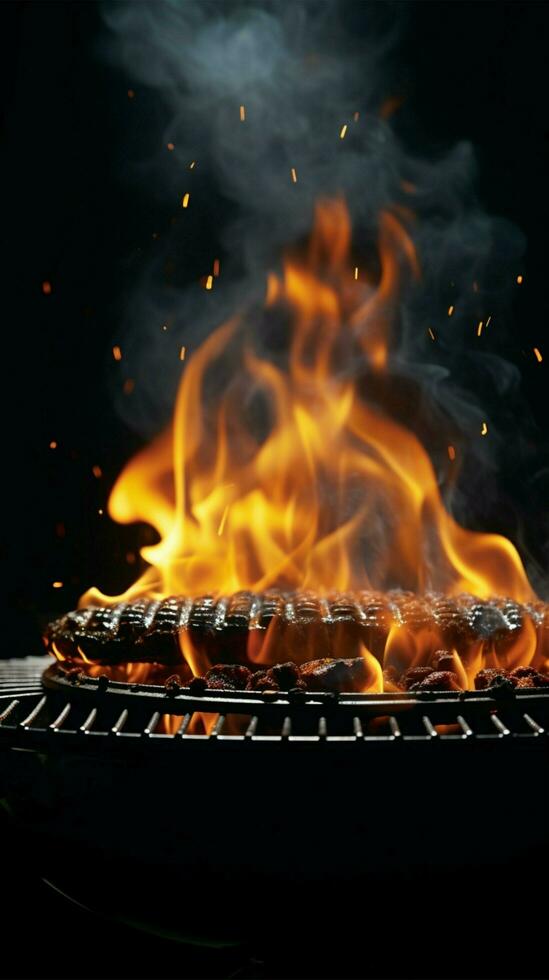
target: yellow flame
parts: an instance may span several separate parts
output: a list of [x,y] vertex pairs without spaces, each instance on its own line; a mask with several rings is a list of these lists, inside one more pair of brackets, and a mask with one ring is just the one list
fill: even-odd
[[[269,359],[262,351],[257,323],[244,314],[219,326],[185,362],[171,426],[129,462],[110,493],[109,515],[119,523],[146,522],[154,526],[159,541],[140,550],[148,569],[123,598],[146,593],[158,597],[169,594],[226,594],[242,589],[263,590],[272,586],[319,591],[400,587],[421,591],[433,588],[454,596],[466,591],[480,597],[510,596],[523,602],[533,595],[516,549],[504,536],[467,531],[444,508],[432,463],[417,437],[382,409],[367,402],[368,380],[383,376],[401,289],[421,276],[405,210],[382,212],[378,229],[379,272],[356,277],[351,255],[351,227],[345,202],[337,199],[319,202],[308,249],[285,259],[281,273],[268,276],[266,301],[270,314],[279,315],[281,336],[289,310],[293,322],[285,355]],[[116,602],[91,589],[82,602]],[[212,395],[207,381],[217,371],[225,378]],[[197,672],[196,652],[182,651]],[[446,447],[450,461],[457,459],[454,446]],[[250,650],[252,660],[264,654]]]

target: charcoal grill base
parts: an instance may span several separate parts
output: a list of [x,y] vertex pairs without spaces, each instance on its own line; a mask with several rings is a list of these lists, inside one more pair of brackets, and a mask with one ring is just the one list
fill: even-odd
[[[396,907],[399,937],[405,916],[434,922],[437,891],[472,902],[484,890],[483,902],[515,899],[489,893],[495,882],[518,879],[529,889],[549,862],[548,695],[518,696],[502,704],[487,696],[410,700],[346,696],[338,700],[316,697],[295,706],[282,695],[273,702],[246,699],[246,716],[259,719],[250,735],[225,736],[217,720],[210,736],[156,734],[150,716],[160,718],[165,703],[184,720],[191,714],[189,701],[163,701],[165,695],[73,689],[44,690],[41,681],[44,659],[0,663],[0,769],[2,794],[26,844],[32,840],[40,873],[67,894],[102,913],[215,940],[246,942],[252,934],[267,944],[276,936],[290,942],[294,933],[288,922],[306,919],[311,936],[327,916],[335,934],[352,920],[361,938],[366,920],[380,930],[388,908]],[[224,719],[245,709],[240,696],[215,697],[208,707]],[[413,909],[417,885],[433,890],[420,914]],[[437,727],[459,717],[461,735],[441,734]],[[276,735],[257,735],[265,718],[278,726]],[[366,734],[379,717],[387,720],[382,735]],[[350,717],[352,735],[329,734],[344,729]]]

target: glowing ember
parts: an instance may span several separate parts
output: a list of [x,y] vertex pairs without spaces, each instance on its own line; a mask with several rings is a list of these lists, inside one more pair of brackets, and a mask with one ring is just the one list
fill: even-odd
[[53,450],[57,448],[58,444],[57,441],[53,440],[49,443],[49,448]]
[[100,466],[95,464],[92,468],[92,472],[95,478],[100,479],[102,476],[102,470]]
[[454,311],[454,307],[452,304],[448,309],[448,316],[450,317],[453,315]]
[[196,161],[193,160],[190,164],[188,168],[192,170],[196,165]]
[[61,581],[55,581],[51,584],[54,589],[58,589],[63,587],[63,582]]
[[206,279],[205,288],[210,291],[213,287],[213,275],[208,275]]
[[357,122],[359,119],[360,114],[358,113],[360,112],[356,111],[353,116],[354,121]]
[[186,350],[185,346],[181,346],[179,353],[179,358],[182,362],[185,358]]
[[123,387],[123,391],[125,395],[130,395],[133,391],[135,387],[135,381],[130,378],[124,381]]
[[485,421],[483,421],[482,424],[481,431],[481,435],[484,436],[488,433],[488,429],[487,425]]
[[490,323],[492,318],[491,315],[487,317],[486,323],[486,327],[488,327]]
[[540,363],[544,360],[540,351],[537,347],[534,347],[533,350],[535,356],[538,362]]
[[516,279],[517,284],[519,284],[519,285],[523,283],[523,277],[522,275],[518,275]]
[[432,329],[432,328],[429,327],[428,330],[429,336],[430,336],[432,341],[435,341],[435,335]]
[[220,261],[217,257],[214,261],[213,266],[213,276],[217,278],[218,276],[219,278],[220,270]]
[[297,183],[297,173],[295,168],[291,168],[291,177],[293,182],[296,183]]
[[190,197],[190,193],[188,192],[186,193],[185,193],[182,199],[182,207],[187,209],[189,201]]
[[240,122],[244,122],[246,118],[246,113],[245,106],[241,104],[240,109]]
[[455,448],[451,445],[450,444],[447,448],[448,456],[451,462],[455,461],[456,457],[456,452]]
[[347,124],[346,124],[344,125],[343,125],[340,131],[340,139],[344,139],[347,131]]
[[120,346],[117,345],[113,346],[112,351],[113,357],[115,361],[121,361],[122,359],[122,354]]
[[359,276],[359,271],[358,267],[355,267],[354,273],[354,277],[355,281],[357,281]]
[[483,325],[483,321],[480,321],[477,328],[477,336],[480,337],[482,333]]
[[170,151],[174,151],[175,147],[173,143],[172,142],[168,142],[167,145],[167,149]]

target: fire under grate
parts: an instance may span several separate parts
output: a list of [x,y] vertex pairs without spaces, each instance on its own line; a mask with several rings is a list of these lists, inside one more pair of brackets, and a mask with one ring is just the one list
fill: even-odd
[[42,656],[7,661],[0,664],[0,745],[53,750],[57,748],[82,750],[104,746],[158,750],[200,744],[308,743],[312,745],[334,742],[365,747],[384,744],[450,744],[546,742],[549,729],[549,694],[531,690],[492,692],[478,691],[411,694],[358,695],[354,694],[269,693],[212,691],[196,698],[182,689],[176,693],[153,685],[130,685],[119,682],[87,678],[71,684],[53,665],[42,678],[48,662]]

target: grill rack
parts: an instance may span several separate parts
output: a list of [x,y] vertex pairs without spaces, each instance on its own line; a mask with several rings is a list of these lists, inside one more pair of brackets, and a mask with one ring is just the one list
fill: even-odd
[[[44,671],[50,661],[42,656],[0,662],[0,745],[51,750],[72,748],[83,752],[109,743],[112,750],[154,751],[218,744],[307,743],[313,746],[328,742],[352,745],[472,743],[548,742],[549,722],[549,693],[532,690],[496,693],[470,691],[437,693],[368,695],[302,693],[297,694],[217,691],[198,697],[151,685],[129,685],[119,682],[87,678],[76,685],[68,681],[54,664]],[[196,713],[208,717],[208,733],[196,733],[192,723]],[[171,718],[170,733],[161,730],[165,716]]]

